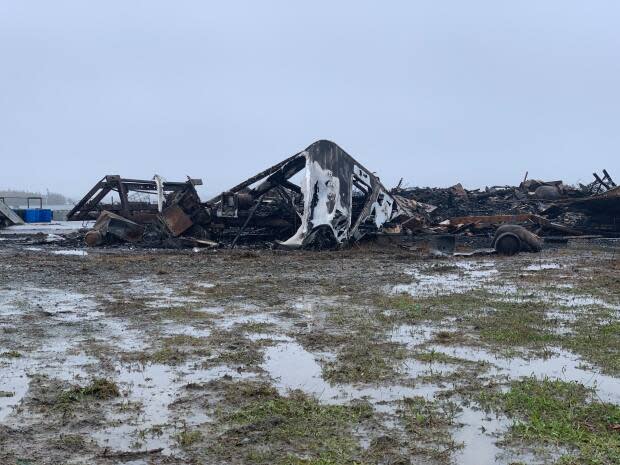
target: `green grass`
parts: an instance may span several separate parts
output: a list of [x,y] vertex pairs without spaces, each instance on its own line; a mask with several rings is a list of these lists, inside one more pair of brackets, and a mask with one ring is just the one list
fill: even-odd
[[22,354],[20,352],[13,350],[1,353],[0,354],[0,358],[18,358],[22,357]]
[[455,403],[443,400],[430,401],[420,397],[404,398],[398,413],[409,437],[408,443],[411,452],[416,455],[422,455],[438,459],[445,459],[450,456],[451,452],[461,446],[454,442],[450,431],[455,425],[455,419],[459,409]]
[[591,316],[592,317],[580,319],[572,325],[573,333],[565,337],[562,342],[563,346],[579,354],[589,361],[600,367],[603,372],[614,375],[620,375],[620,322],[611,318],[607,319],[601,319]]
[[72,434],[67,435],[61,435],[57,438],[51,441],[52,445],[58,448],[67,450],[76,451],[83,449],[86,445],[86,442],[83,436]]
[[190,446],[198,442],[202,439],[202,432],[195,430],[184,430],[175,436],[175,439],[180,446],[185,448]]
[[62,405],[66,405],[83,401],[89,399],[105,400],[120,396],[120,392],[117,385],[113,382],[102,378],[96,378],[88,385],[83,387],[77,386],[65,391],[61,392],[57,399],[57,404]]
[[620,463],[620,433],[611,428],[620,423],[620,406],[601,402],[596,398],[593,390],[576,383],[529,378],[521,381],[514,382],[509,392],[481,396],[481,402],[502,411],[515,421],[510,431],[510,435],[521,440],[536,442],[542,441],[577,451],[561,458],[560,463],[567,464],[588,464],[615,465]]
[[406,357],[406,351],[401,344],[383,341],[374,341],[367,337],[360,337],[353,335],[351,340],[341,348],[335,361],[326,363],[323,368],[323,375],[325,379],[335,383],[378,382],[393,379],[397,374],[397,364]]
[[[229,460],[237,454],[243,456],[247,462],[264,464],[311,465],[341,465],[358,463],[361,450],[358,441],[352,436],[352,428],[364,419],[372,416],[372,408],[366,402],[350,406],[338,405],[323,405],[315,399],[295,390],[286,398],[270,392],[261,391],[260,395],[236,410],[222,415],[222,421],[229,426],[212,451],[226,455]],[[269,451],[256,447],[257,444],[269,444]]]

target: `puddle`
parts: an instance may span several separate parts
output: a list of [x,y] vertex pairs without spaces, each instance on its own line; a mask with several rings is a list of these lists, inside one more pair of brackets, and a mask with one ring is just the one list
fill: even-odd
[[456,443],[462,443],[464,447],[454,454],[455,462],[461,465],[472,465],[502,463],[497,461],[502,451],[495,443],[510,424],[507,419],[501,419],[481,411],[468,407],[463,407],[463,410],[457,419],[461,426],[454,429],[452,434]]
[[52,254],[56,255],[71,256],[87,256],[88,254],[87,252],[83,250],[73,249],[71,250],[62,250],[52,251]]
[[168,335],[181,335],[194,337],[199,338],[208,338],[212,331],[208,328],[198,328],[192,325],[187,324],[187,325],[178,324],[170,320],[166,320],[163,322],[165,325],[163,332]]
[[107,342],[122,351],[141,351],[146,349],[149,345],[145,338],[142,330],[129,327],[127,322],[123,319],[119,318],[102,318],[93,323],[98,330],[97,333],[105,335],[96,337],[97,340]]
[[209,314],[218,315],[224,313],[225,309],[222,307],[203,307],[195,310],[193,311]]
[[620,379],[601,373],[594,369],[585,368],[582,359],[568,351],[557,349],[555,354],[546,359],[540,358],[527,359],[518,357],[512,358],[505,358],[482,349],[469,347],[443,346],[434,346],[429,348],[448,355],[474,361],[485,361],[497,367],[490,373],[507,375],[512,379],[533,376],[540,378],[558,379],[569,382],[574,381],[595,389],[599,397],[604,401],[620,404]]
[[[485,288],[495,294],[497,299],[502,301],[519,303],[522,302],[538,302],[542,301],[554,306],[562,306],[574,308],[585,307],[600,307],[612,310],[620,310],[620,305],[612,304],[602,299],[587,295],[578,295],[570,293],[543,291],[538,290],[534,287],[520,290],[516,288],[505,287],[501,290],[494,286]],[[556,287],[560,288],[568,286],[557,285]]]
[[215,284],[207,282],[201,282],[197,283],[193,283],[194,286],[196,286],[209,289],[215,287]]
[[513,422],[504,416],[498,416],[473,407],[462,407],[462,411],[456,421],[460,423],[459,427],[453,429],[452,434],[455,442],[463,444],[463,448],[453,454],[454,462],[460,465],[471,465],[488,464],[509,465],[519,463],[534,465],[534,464],[553,463],[566,451],[560,451],[558,447],[547,444],[544,450],[538,450],[536,455],[531,451],[520,447],[516,448],[512,447],[502,448],[498,447],[497,443]]
[[[374,404],[377,411],[393,412],[396,406],[387,405],[391,402],[407,397],[421,396],[430,399],[441,389],[436,386],[428,384],[413,387],[397,385],[361,386],[342,384],[333,385],[323,380],[321,367],[314,355],[307,351],[299,344],[295,342],[285,342],[265,349],[265,361],[262,366],[269,374],[280,394],[285,395],[291,390],[299,389],[327,404],[341,404],[356,399],[365,398]],[[325,354],[320,355],[324,359],[329,357]]]
[[178,295],[174,289],[161,282],[158,282],[148,278],[136,278],[128,280],[128,285],[119,288],[129,298],[135,298],[136,296],[147,297],[146,305],[151,308],[166,308],[177,305],[184,305],[190,303],[201,303],[199,297]]
[[312,317],[318,312],[323,312],[326,308],[334,306],[341,299],[348,299],[348,296],[344,295],[339,297],[340,298],[333,297],[309,295],[297,298],[292,304],[292,308],[308,317]]
[[526,266],[524,269],[526,271],[538,271],[554,269],[560,269],[561,265],[557,263],[537,263]]
[[292,342],[295,340],[288,336],[282,334],[268,333],[246,333],[245,335],[249,340],[254,341],[264,341],[268,340],[282,342]]
[[498,270],[494,268],[495,263],[491,261],[474,262],[466,261],[454,263],[458,271],[438,272],[433,272],[433,268],[427,265],[411,269],[406,272],[414,278],[414,282],[409,284],[400,284],[393,287],[392,291],[396,293],[408,293],[415,296],[423,296],[464,293],[484,286],[494,275],[498,274]]
[[[169,408],[178,399],[184,386],[189,383],[203,383],[226,376],[241,378],[248,376],[224,366],[204,370],[189,364],[180,367],[158,364],[117,366],[117,374],[115,379],[121,390],[126,396],[112,413],[108,414],[107,420],[112,425],[92,433],[92,437],[103,447],[107,447],[115,451],[144,450],[163,448],[163,454],[170,455],[175,448],[174,436],[183,428],[207,422],[211,420],[204,412],[184,409],[181,413]],[[125,407],[128,403],[141,406],[137,413]]]
[[0,359],[0,391],[12,393],[10,397],[0,397],[0,422],[4,422],[16,406],[18,406],[27,393],[32,375],[45,375],[49,377],[71,382],[88,379],[89,375],[85,370],[85,366],[98,364],[98,360],[81,353],[74,355],[62,355],[72,347],[66,340],[48,340],[45,347],[37,351],[32,352],[19,358],[7,359]]
[[26,287],[17,290],[10,290],[0,291],[0,315],[9,315],[22,314],[28,311],[37,310],[42,311],[56,319],[71,322],[83,320],[91,320],[99,317],[104,314],[96,310],[97,304],[87,296],[83,294],[48,288]]
[[277,324],[281,321],[274,317],[264,313],[257,313],[259,314],[248,315],[228,316],[227,315],[223,321],[218,321],[217,326],[223,329],[229,329],[236,325],[254,323]]
[[401,325],[392,330],[389,335],[390,341],[405,344],[409,350],[410,349],[429,341],[432,337],[437,328],[429,325]]

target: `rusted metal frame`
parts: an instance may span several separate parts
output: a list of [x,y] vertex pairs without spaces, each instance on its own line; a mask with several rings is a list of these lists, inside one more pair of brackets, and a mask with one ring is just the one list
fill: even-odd
[[[237,192],[272,174],[279,169],[285,165],[289,162],[300,156],[301,156],[302,152],[300,152],[255,175],[230,189],[228,189],[228,192]],[[206,202],[207,203],[217,203],[220,198],[220,194]]]
[[128,191],[124,183],[119,178],[117,187],[121,205],[121,210],[124,216],[128,216],[130,212],[129,210],[129,206]]
[[[82,210],[83,207],[88,204],[89,200],[101,189],[105,189],[105,176],[74,206],[68,214],[67,217],[71,221],[72,217]],[[75,219],[83,219],[79,217]]]
[[[144,180],[122,179],[121,178],[120,183],[121,181],[128,191],[157,191],[157,186],[155,181]],[[177,191],[181,190],[187,186],[188,182],[163,182],[163,191]]]
[[230,247],[230,249],[234,249],[235,246],[238,240],[245,229],[249,223],[255,212],[262,201],[263,198],[265,194],[264,192],[257,200],[255,205],[252,207],[246,220],[240,229],[238,233],[234,239]]
[[[70,213],[67,217],[68,220],[85,220],[89,218],[90,213],[112,189],[110,186],[104,185],[99,193],[93,198],[88,200],[86,204],[82,206],[79,210],[74,209]],[[76,214],[72,213],[75,210]]]

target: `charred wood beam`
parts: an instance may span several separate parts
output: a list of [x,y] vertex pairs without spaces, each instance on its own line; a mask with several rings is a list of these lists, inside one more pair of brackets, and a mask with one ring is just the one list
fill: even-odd
[[251,191],[253,197],[258,198],[273,188],[286,182],[293,176],[304,168],[306,163],[305,157],[301,156],[295,156],[273,173],[264,181],[261,184]]
[[[288,163],[296,158],[301,156],[301,153],[298,153],[278,163],[235,186],[228,190],[230,192],[237,192],[272,174]],[[220,200],[220,194],[206,202],[211,204],[216,203]]]
[[606,179],[609,183],[610,184],[614,187],[616,187],[616,185],[615,183],[609,174],[606,170],[607,169],[603,169],[604,179]]
[[258,207],[261,203],[264,195],[263,193],[258,199],[255,205],[252,207],[246,220],[240,229],[238,233],[234,239],[230,247],[232,249],[234,249],[235,245],[249,223]]
[[301,187],[287,180],[282,183],[281,186],[290,190],[298,194],[301,194]]
[[599,177],[597,173],[593,173],[593,175],[598,183],[603,186],[608,190],[611,188],[608,184]]

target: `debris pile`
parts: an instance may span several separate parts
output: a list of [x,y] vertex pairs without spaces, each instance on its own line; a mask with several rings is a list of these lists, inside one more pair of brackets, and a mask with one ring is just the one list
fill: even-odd
[[[95,226],[85,236],[86,243],[91,246],[119,242],[138,243],[152,247],[225,245],[232,248],[239,243],[270,244],[285,248],[332,248],[339,247],[382,232],[402,233],[405,225],[409,231],[419,228],[429,222],[426,209],[413,200],[390,194],[378,178],[333,142],[320,140],[306,149],[259,173],[202,204],[194,187],[199,181],[190,179],[184,183],[166,183],[156,176],[153,181],[123,179],[119,176],[107,176],[97,183],[69,214],[69,220],[97,219]],[[131,201],[129,192],[157,194],[161,200],[156,204]],[[103,199],[109,192],[116,192],[121,200],[115,204],[102,204]]]
[[[183,182],[169,182],[156,175],[152,180],[126,179],[118,175],[105,175],[68,214],[68,221],[96,221],[83,237],[84,244],[95,246],[125,243],[149,247],[229,247],[244,246],[315,249],[343,247],[366,238],[385,238],[389,241],[411,241],[413,237],[431,237],[432,248],[442,253],[454,248],[456,236],[483,236],[489,239],[495,234],[493,245],[506,253],[540,250],[536,236],[570,236],[599,235],[620,237],[620,190],[605,169],[600,176],[594,172],[594,181],[587,185],[571,186],[559,181],[544,181],[526,178],[517,186],[496,186],[467,191],[460,183],[448,188],[402,188],[402,180],[396,188],[387,190],[376,175],[332,142],[321,139],[305,149],[245,180],[203,203],[194,187],[202,184],[202,180],[189,178]],[[0,202],[0,222],[7,224],[15,220],[10,209]]]
[[617,187],[607,171],[603,169],[603,177],[594,173],[595,181],[587,185],[571,186],[559,181],[524,180],[519,186],[495,186],[484,189],[466,190],[460,184],[447,188],[403,188],[399,186],[390,192],[396,195],[423,203],[431,218],[430,231],[457,234],[472,234],[485,233],[490,234],[501,224],[520,224],[541,235],[599,235],[620,237],[620,198]]

